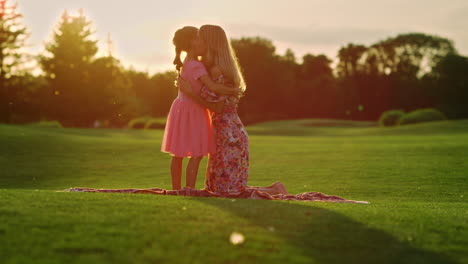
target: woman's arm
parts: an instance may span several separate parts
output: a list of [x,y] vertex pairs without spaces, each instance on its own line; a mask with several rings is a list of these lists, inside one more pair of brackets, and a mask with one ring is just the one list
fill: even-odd
[[189,82],[181,78],[179,78],[177,82],[177,85],[180,90],[185,94],[190,97],[196,102],[201,105],[217,113],[218,113],[222,112],[224,105],[224,101],[216,102],[208,102],[205,100],[199,95],[193,92],[193,91]]

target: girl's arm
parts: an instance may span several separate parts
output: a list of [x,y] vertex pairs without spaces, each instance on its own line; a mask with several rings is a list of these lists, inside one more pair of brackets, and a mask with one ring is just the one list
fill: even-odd
[[224,101],[216,102],[208,102],[205,100],[199,95],[193,92],[193,91],[189,82],[181,78],[179,78],[177,82],[177,85],[180,90],[185,94],[190,97],[196,102],[201,105],[217,113],[223,112],[222,111],[222,110],[224,106]]
[[239,96],[240,92],[240,90],[239,89],[227,86],[214,82],[209,75],[204,75],[199,78],[205,86],[214,92],[222,95],[237,96]]

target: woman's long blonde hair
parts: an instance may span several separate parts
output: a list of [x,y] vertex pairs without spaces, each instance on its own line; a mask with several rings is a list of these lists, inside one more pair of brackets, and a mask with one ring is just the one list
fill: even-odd
[[218,66],[225,77],[232,81],[235,87],[239,87],[242,91],[246,91],[246,85],[243,77],[241,71],[239,64],[234,51],[228,39],[224,30],[220,26],[214,25],[203,25],[199,31],[200,36],[203,40],[207,46],[207,55],[206,53],[207,61],[211,62],[210,64]]

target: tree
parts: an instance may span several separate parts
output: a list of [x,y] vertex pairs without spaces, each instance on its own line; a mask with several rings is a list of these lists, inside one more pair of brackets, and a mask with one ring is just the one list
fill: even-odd
[[49,82],[52,92],[50,99],[48,113],[51,118],[58,120],[67,126],[88,126],[92,120],[88,114],[87,103],[94,95],[91,84],[90,73],[92,69],[92,62],[98,50],[97,45],[97,40],[92,39],[93,32],[91,28],[91,22],[86,19],[81,9],[78,16],[70,16],[66,10],[65,10],[54,34],[52,41],[46,45],[46,50],[49,54],[40,56],[39,60],[46,77]]
[[363,45],[357,45],[351,43],[346,46],[341,48],[338,52],[339,63],[337,64],[336,71],[339,78],[344,79],[352,77],[356,75],[359,71],[359,61],[364,53],[367,51],[367,47]]
[[317,55],[307,54],[303,56],[303,61],[297,77],[299,84],[298,90],[300,91],[298,101],[301,106],[299,110],[302,115],[309,117],[333,117],[336,113],[336,85],[330,64],[332,61],[324,55]]
[[368,64],[368,71],[374,71],[379,73],[388,75],[392,73],[397,73],[405,75],[409,78],[419,77],[430,72],[435,65],[439,62],[447,55],[453,53],[457,53],[451,40],[437,36],[420,33],[407,33],[388,38],[382,41],[377,42],[368,49],[365,55],[366,61],[374,60],[376,64]]
[[431,93],[438,108],[446,114],[450,118],[457,119],[464,118],[468,118],[468,68],[468,57],[455,54],[449,54],[436,65],[430,75],[426,80],[425,84],[431,89]]
[[297,76],[300,66],[296,61],[296,57],[292,50],[287,49],[284,55],[276,55],[274,59],[274,63],[272,66],[272,76],[269,77],[274,79],[274,89],[272,89],[275,93],[272,97],[272,108],[276,114],[272,117],[284,119],[298,117],[297,111],[300,101],[300,91],[298,91],[298,80]]
[[365,75],[362,70],[363,66],[360,61],[363,55],[367,50],[367,46],[356,44],[349,44],[346,46],[339,49],[338,56],[339,61],[335,70],[337,75],[338,81],[337,109],[338,117],[343,118],[349,118],[356,117],[357,114],[363,110],[359,89],[365,79]]
[[275,53],[275,47],[270,40],[258,37],[254,38],[232,39],[232,44],[238,57],[240,65],[243,71],[247,86],[246,96],[240,101],[239,112],[242,119],[248,123],[271,119],[286,118],[335,116],[336,86],[329,59],[323,55],[305,55],[302,64],[297,64],[294,53],[288,49],[283,56]]
[[176,87],[174,86],[174,82],[177,78],[177,71],[167,71],[165,72],[156,74],[151,77],[151,81],[153,89],[153,96],[154,100],[151,106],[151,114],[154,116],[167,116],[173,100],[177,97],[178,92]]
[[107,56],[98,58],[93,61],[91,65],[90,79],[93,81],[89,83],[89,99],[84,104],[82,114],[85,118],[88,124],[97,120],[104,121],[108,121],[110,125],[117,126],[124,126],[133,118],[139,116],[145,112],[145,107],[137,97],[135,92],[132,88],[132,81],[121,65],[119,60],[110,54]]
[[368,47],[351,44],[341,49],[338,54],[339,62],[336,70],[340,84],[340,97],[344,107],[340,112],[345,112],[347,117],[354,119],[360,119],[375,120],[382,112],[392,109],[401,109],[409,111],[419,108],[430,107],[434,106],[434,102],[429,95],[430,91],[423,81],[424,76],[430,74],[434,67],[449,54],[457,53],[451,40],[436,36],[419,33],[407,33],[388,38],[378,42]]
[[[419,108],[428,107],[434,105],[428,96],[429,93],[421,81],[422,77],[430,73],[436,65],[448,55],[456,53],[456,51],[451,40],[437,36],[420,33],[408,33],[398,35],[376,43],[369,48],[363,56],[364,62],[364,71],[375,79],[389,82],[392,89],[388,97],[389,100],[388,107],[394,109],[403,109],[409,111]],[[371,89],[376,90],[380,87],[374,86],[365,92],[372,93]]]
[[38,121],[44,118],[45,114],[43,111],[46,100],[47,102],[48,94],[47,83],[43,76],[35,76],[29,73],[25,73],[20,75],[13,75],[8,82],[8,87],[10,91],[14,91],[14,97],[11,101],[10,110],[10,123],[25,123]]
[[17,5],[9,5],[8,0],[0,0],[0,122],[11,122],[12,109],[16,95],[16,89],[11,88],[10,80],[15,73],[15,71],[18,71],[22,61],[23,63],[21,50],[28,35],[26,27],[22,25],[21,21],[22,15],[17,12]]
[[233,39],[231,42],[237,56],[245,78],[247,89],[245,97],[240,101],[239,112],[241,116],[247,123],[260,120],[264,120],[277,117],[285,114],[288,110],[287,106],[289,102],[288,92],[293,85],[291,78],[294,74],[294,55],[290,52],[286,52],[285,56],[280,56],[275,53],[276,48],[270,40],[258,36],[253,38],[249,38]]
[[178,91],[173,82],[177,79],[177,71],[168,71],[160,73],[157,73],[151,76],[146,72],[141,72],[131,69],[126,71],[126,75],[127,75],[132,84],[132,89],[134,92],[136,97],[141,103],[142,107],[140,115],[145,115],[157,117],[166,117],[173,101],[176,97]]
[[233,39],[231,42],[239,61],[240,66],[243,72],[245,81],[247,86],[246,95],[241,101],[240,110],[241,115],[245,117],[245,119],[254,119],[259,113],[265,115],[265,112],[271,111],[271,98],[274,98],[275,91],[272,90],[273,82],[271,67],[273,63],[275,55],[275,48],[270,40],[258,37],[253,38],[249,38]]

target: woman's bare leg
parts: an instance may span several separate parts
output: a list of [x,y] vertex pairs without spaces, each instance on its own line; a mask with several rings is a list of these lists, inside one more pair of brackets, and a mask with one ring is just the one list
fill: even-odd
[[284,185],[280,182],[276,182],[272,184],[272,185],[264,187],[255,187],[260,191],[265,192],[271,194],[269,195],[284,194],[288,194],[288,193]]
[[203,157],[191,157],[187,166],[186,173],[186,186],[188,187],[195,188],[199,165]]
[[280,194],[288,194],[286,187],[280,182],[276,182],[273,184],[276,189],[277,189]]
[[177,190],[181,189],[181,180],[182,168],[182,164],[183,158],[181,157],[176,157],[174,156],[171,161],[171,168],[172,186],[173,190]]

